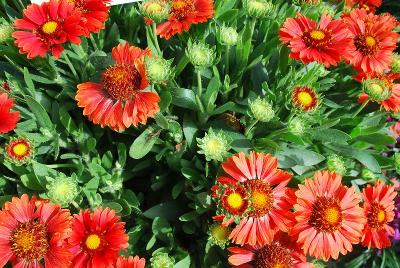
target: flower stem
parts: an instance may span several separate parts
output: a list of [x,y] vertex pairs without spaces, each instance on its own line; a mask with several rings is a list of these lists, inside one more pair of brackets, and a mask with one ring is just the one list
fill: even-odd
[[247,128],[246,126],[245,134],[246,138],[248,135],[254,127],[258,122],[258,120],[254,120]]
[[225,72],[228,76],[229,75],[229,71],[230,59],[230,47],[229,44],[226,48],[225,57]]
[[352,118],[355,118],[366,106],[369,102],[369,100],[366,100],[356,111],[352,116]]
[[197,71],[197,78],[198,86],[198,90],[197,94],[199,97],[200,98],[202,94],[202,84],[201,71],[199,68]]
[[161,56],[162,53],[158,42],[157,31],[157,27],[155,22],[153,22],[152,25],[154,40],[157,51],[160,56]]
[[45,165],[49,168],[54,168],[52,169],[61,168],[67,168],[71,167],[73,168],[77,166],[74,164],[53,164],[51,165]]

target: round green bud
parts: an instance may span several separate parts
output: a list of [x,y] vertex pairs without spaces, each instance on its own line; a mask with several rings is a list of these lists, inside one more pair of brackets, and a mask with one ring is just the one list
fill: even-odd
[[223,45],[232,46],[236,45],[238,40],[238,34],[235,28],[222,26],[220,29],[220,38],[221,42]]
[[365,180],[374,180],[376,177],[376,175],[370,170],[366,168],[363,168],[361,171],[361,177]]
[[392,72],[399,74],[400,74],[400,54],[396,53],[393,53],[392,55],[392,59],[391,68]]
[[368,94],[371,99],[375,101],[383,101],[388,99],[391,95],[391,90],[389,85],[385,83],[385,81],[375,78],[373,79],[367,79],[362,82],[362,86],[365,93]]
[[249,16],[256,18],[264,18],[268,16],[273,11],[274,7],[273,3],[271,1],[267,0],[243,0],[244,8]]
[[206,44],[200,42],[198,43],[189,44],[187,49],[186,50],[186,54],[189,59],[189,60],[195,67],[199,68],[203,68],[207,67],[212,66],[215,60],[216,56],[215,51],[211,47]]
[[307,123],[303,118],[299,117],[293,117],[288,123],[288,131],[293,134],[298,136],[303,135],[307,128]]
[[213,223],[209,228],[208,235],[209,233],[209,239],[208,239],[213,245],[217,245],[224,249],[226,245],[228,245],[230,241],[229,240],[229,236],[232,232],[232,228],[228,226],[227,228],[219,223]]
[[327,167],[330,172],[335,172],[335,173],[343,176],[346,172],[346,166],[343,158],[340,156],[336,154],[332,154],[327,157]]
[[50,200],[54,203],[61,205],[62,207],[66,207],[75,199],[78,194],[78,184],[75,178],[71,177],[62,176],[55,178],[48,178],[49,183],[46,187],[48,188],[47,194]]
[[145,0],[139,7],[141,14],[145,17],[153,20],[157,23],[158,23],[164,20],[168,19],[171,7],[166,0]]
[[0,44],[3,43],[4,43],[12,39],[12,34],[14,30],[12,26],[6,22],[1,20],[0,21]]
[[153,84],[162,84],[169,80],[172,77],[173,73],[171,66],[172,61],[166,60],[162,58],[158,57],[151,56],[151,57],[145,57],[146,74],[149,81]]
[[262,99],[259,97],[253,101],[249,101],[250,115],[256,119],[261,122],[268,122],[272,120],[275,116],[275,112],[272,106],[266,99]]
[[230,142],[222,131],[215,133],[211,128],[205,135],[202,139],[197,138],[197,143],[200,150],[197,152],[200,154],[204,154],[207,161],[215,160],[219,161],[223,161],[229,154],[230,146]]
[[150,260],[151,264],[151,268],[173,268],[175,263],[175,260],[166,253],[158,252],[160,253],[156,253]]

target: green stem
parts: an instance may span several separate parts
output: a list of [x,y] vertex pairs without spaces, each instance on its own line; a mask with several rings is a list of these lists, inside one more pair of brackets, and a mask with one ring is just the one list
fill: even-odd
[[156,47],[157,50],[159,55],[161,56],[162,55],[160,47],[158,42],[157,31],[157,27],[155,22],[153,22],[152,25],[154,40]]
[[74,76],[77,82],[78,81],[80,80],[78,75],[76,71],[67,54],[67,52],[66,50],[63,54],[63,58],[64,57],[66,62]]
[[366,106],[369,102],[369,100],[366,100],[356,111],[352,116],[352,118],[355,118]]
[[99,50],[99,49],[95,40],[92,33],[91,35],[90,33],[90,39],[94,48],[96,49],[94,50]]
[[281,134],[283,134],[287,132],[287,128],[286,127],[275,131],[271,133],[267,136],[269,138],[277,136]]
[[74,168],[77,166],[74,164],[54,164],[50,165],[45,165],[49,168],[55,169],[60,168],[70,168],[70,167]]
[[198,89],[197,96],[198,94],[199,98],[201,98],[202,92],[202,85],[201,70],[199,69],[197,69],[197,75]]
[[230,47],[229,44],[226,48],[225,59],[225,72],[228,76],[229,75],[229,71],[230,59]]
[[246,126],[245,134],[243,134],[247,137],[248,135],[254,127],[258,122],[258,120],[254,120],[247,128]]

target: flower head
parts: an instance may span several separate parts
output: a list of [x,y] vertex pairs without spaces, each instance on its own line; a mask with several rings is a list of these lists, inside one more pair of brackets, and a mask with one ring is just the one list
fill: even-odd
[[228,46],[233,46],[237,44],[238,40],[238,34],[236,29],[232,27],[230,27],[222,26],[219,30],[219,37],[221,44]]
[[209,232],[208,230],[209,236],[209,241],[214,245],[219,245],[223,250],[228,243],[229,245],[229,236],[232,230],[232,228],[223,224],[219,222],[216,222],[209,227]]
[[162,24],[157,27],[157,34],[164,38],[168,40],[173,36],[177,34],[181,33],[190,29],[191,25],[196,24],[207,22],[214,14],[214,0],[171,0],[171,9],[170,9],[168,21]]
[[275,116],[275,112],[272,106],[266,99],[262,99],[259,97],[253,101],[249,101],[250,115],[254,117],[256,119],[261,122],[268,122],[272,120]]
[[12,34],[14,30],[13,28],[5,19],[1,18],[0,19],[0,44],[4,43],[12,39]]
[[166,253],[161,252],[157,252],[150,260],[151,264],[151,268],[173,268],[175,263],[175,261],[173,257],[171,257]]
[[205,155],[207,161],[215,160],[219,161],[223,161],[225,157],[229,156],[230,144],[228,139],[222,131],[216,133],[211,128],[208,133],[207,132],[202,139],[198,138],[197,139],[198,146],[201,150],[197,152]]
[[342,176],[345,175],[346,171],[346,165],[344,161],[343,157],[340,156],[336,154],[332,154],[327,157],[327,168],[330,172],[334,172]]
[[50,200],[54,203],[60,204],[63,208],[64,207],[68,206],[77,196],[79,192],[78,189],[78,183],[74,177],[67,177],[64,175],[60,175],[60,177],[52,178],[48,178],[48,183],[46,186],[48,190],[47,194]]
[[371,12],[375,12],[375,9],[380,6],[381,6],[382,2],[382,0],[345,0],[345,3],[346,7],[351,8],[355,8],[353,7],[357,6]]
[[312,111],[313,111],[318,107],[319,103],[319,99],[317,94],[314,89],[311,88],[306,86],[297,86],[293,88],[292,97],[292,102],[294,106],[300,110],[307,112]]
[[167,60],[160,57],[156,57],[152,56],[150,57],[146,57],[145,59],[146,73],[148,79],[150,83],[157,84],[162,84],[169,80],[173,75],[173,70],[171,66],[172,62],[172,60]]
[[19,117],[19,111],[11,111],[11,109],[15,106],[13,98],[8,98],[8,94],[6,93],[0,93],[0,133],[4,134],[9,132],[15,129],[18,122],[20,118]]
[[141,12],[144,17],[154,21],[157,23],[161,22],[164,20],[168,19],[170,10],[171,8],[170,4],[167,1],[163,0],[145,0],[139,7]]
[[116,262],[115,268],[144,268],[146,260],[143,258],[141,258],[138,256],[133,257],[131,256],[127,258],[123,257],[124,256],[119,256]]
[[22,138],[14,138],[10,140],[6,146],[6,158],[11,162],[12,162],[17,165],[20,165],[28,163],[31,160],[34,153],[34,150],[31,143],[28,139],[24,138],[20,137]]
[[394,235],[394,229],[388,224],[394,220],[394,200],[397,195],[392,185],[386,185],[382,180],[377,180],[374,186],[368,185],[363,189],[364,209],[364,214],[367,219],[363,232],[362,240],[362,245],[371,248],[376,248],[380,249],[388,247],[391,245],[389,237]]
[[244,0],[243,2],[243,6],[247,13],[250,17],[259,18],[264,18],[266,17],[273,11],[274,7],[273,3],[269,0]]
[[196,42],[198,43],[193,43],[189,44],[186,50],[186,54],[189,59],[190,62],[197,68],[202,68],[211,66],[213,64],[216,57],[214,49],[210,47],[210,46],[206,44],[201,42]]
[[117,261],[118,253],[128,247],[128,236],[125,232],[124,226],[125,222],[119,222],[120,217],[116,215],[115,211],[108,208],[96,208],[92,214],[89,210],[82,211],[78,214],[74,216],[73,223],[73,231],[68,241],[71,247],[71,251],[74,256],[72,263],[73,267],[80,268],[110,267]]
[[293,228],[291,234],[297,238],[297,242],[304,252],[304,253],[317,258],[321,258],[326,261],[331,257],[335,259],[339,258],[339,253],[344,254],[352,251],[352,244],[359,243],[365,221],[362,209],[359,205],[361,199],[360,195],[356,192],[354,187],[349,188],[341,184],[341,176],[337,174],[326,171],[319,171],[314,174],[314,179],[306,179],[304,185],[299,185],[299,190],[296,190],[297,202],[294,206],[296,223]]
[[0,230],[2,234],[0,237],[0,251],[3,255],[0,259],[0,267],[4,267],[7,262],[11,261],[14,267],[41,267],[43,261],[46,267],[55,267],[66,268],[70,267],[71,254],[65,240],[68,236],[71,230],[71,217],[69,211],[62,209],[59,205],[43,202],[39,202],[34,196],[31,200],[25,193],[21,198],[13,197],[11,201],[4,204],[3,208],[0,212]]
[[80,36],[84,34],[81,25],[80,27],[81,17],[80,12],[74,9],[73,5],[69,4],[66,0],[50,0],[50,2],[43,2],[40,6],[36,4],[29,5],[24,11],[24,17],[15,21],[14,26],[17,30],[11,35],[16,39],[15,43],[19,48],[20,53],[26,53],[29,59],[39,56],[44,57],[49,50],[58,59],[64,49],[62,43],[71,42],[75,44],[80,44]]
[[301,61],[305,64],[315,61],[328,67],[337,65],[343,55],[347,53],[348,46],[351,44],[351,39],[344,23],[340,20],[334,20],[329,16],[323,14],[319,23],[316,22],[300,14],[295,18],[288,18],[279,31],[281,41],[287,44],[291,49],[290,57]]
[[158,102],[161,101],[157,93],[143,91],[149,84],[146,75],[146,71],[144,61],[145,56],[150,54],[150,50],[142,50],[126,43],[125,45],[120,44],[112,49],[112,54],[115,64],[109,67],[103,72],[99,83],[89,82],[82,83],[77,86],[78,90],[75,98],[78,102],[78,106],[84,108],[83,114],[88,116],[93,123],[99,124],[103,127],[107,126],[116,131],[122,131],[131,126],[137,126],[140,124],[146,124],[148,118],[153,117],[159,110]]

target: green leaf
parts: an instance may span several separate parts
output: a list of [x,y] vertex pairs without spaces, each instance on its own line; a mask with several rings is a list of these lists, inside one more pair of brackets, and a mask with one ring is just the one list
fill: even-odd
[[40,126],[51,130],[55,129],[50,118],[48,114],[42,105],[30,96],[25,96],[25,99],[32,112],[33,112]]
[[147,210],[143,213],[144,216],[148,218],[153,219],[157,217],[161,217],[166,219],[169,220],[176,220],[180,214],[181,209],[180,208],[179,203],[175,201],[170,201],[172,202],[167,202],[161,203]]
[[351,140],[351,136],[344,132],[336,129],[313,129],[309,131],[309,132],[314,139],[325,142],[330,142],[346,144],[348,140]]
[[394,144],[396,143],[396,139],[388,135],[381,133],[373,133],[373,134],[358,136],[355,140],[367,142],[371,144],[382,145],[389,145]]
[[198,110],[195,95],[193,91],[188,89],[180,88],[175,88],[173,92],[173,103],[178,106],[196,111]]
[[35,88],[33,82],[31,78],[31,76],[27,68],[25,66],[24,68],[24,78],[27,88],[26,86],[26,90],[25,89],[25,87],[22,87],[23,91],[26,91],[27,91],[27,93],[33,97],[35,96]]
[[153,147],[153,146],[157,140],[160,133],[159,132],[155,133],[152,132],[153,128],[148,127],[142,134],[138,136],[132,144],[129,151],[129,156],[132,158],[136,159],[140,159],[142,158],[150,152]]
[[111,209],[115,210],[116,213],[120,213],[123,209],[121,205],[119,203],[115,202],[105,202],[107,203],[103,203],[102,206],[103,208],[107,208],[107,207]]
[[174,268],[186,268],[190,267],[191,259],[190,260],[190,255],[187,255],[186,257],[174,265]]
[[277,154],[280,155],[287,156],[295,161],[296,161],[297,165],[304,166],[311,166],[316,165],[326,159],[326,158],[322,155],[307,149],[285,149],[285,150]]

